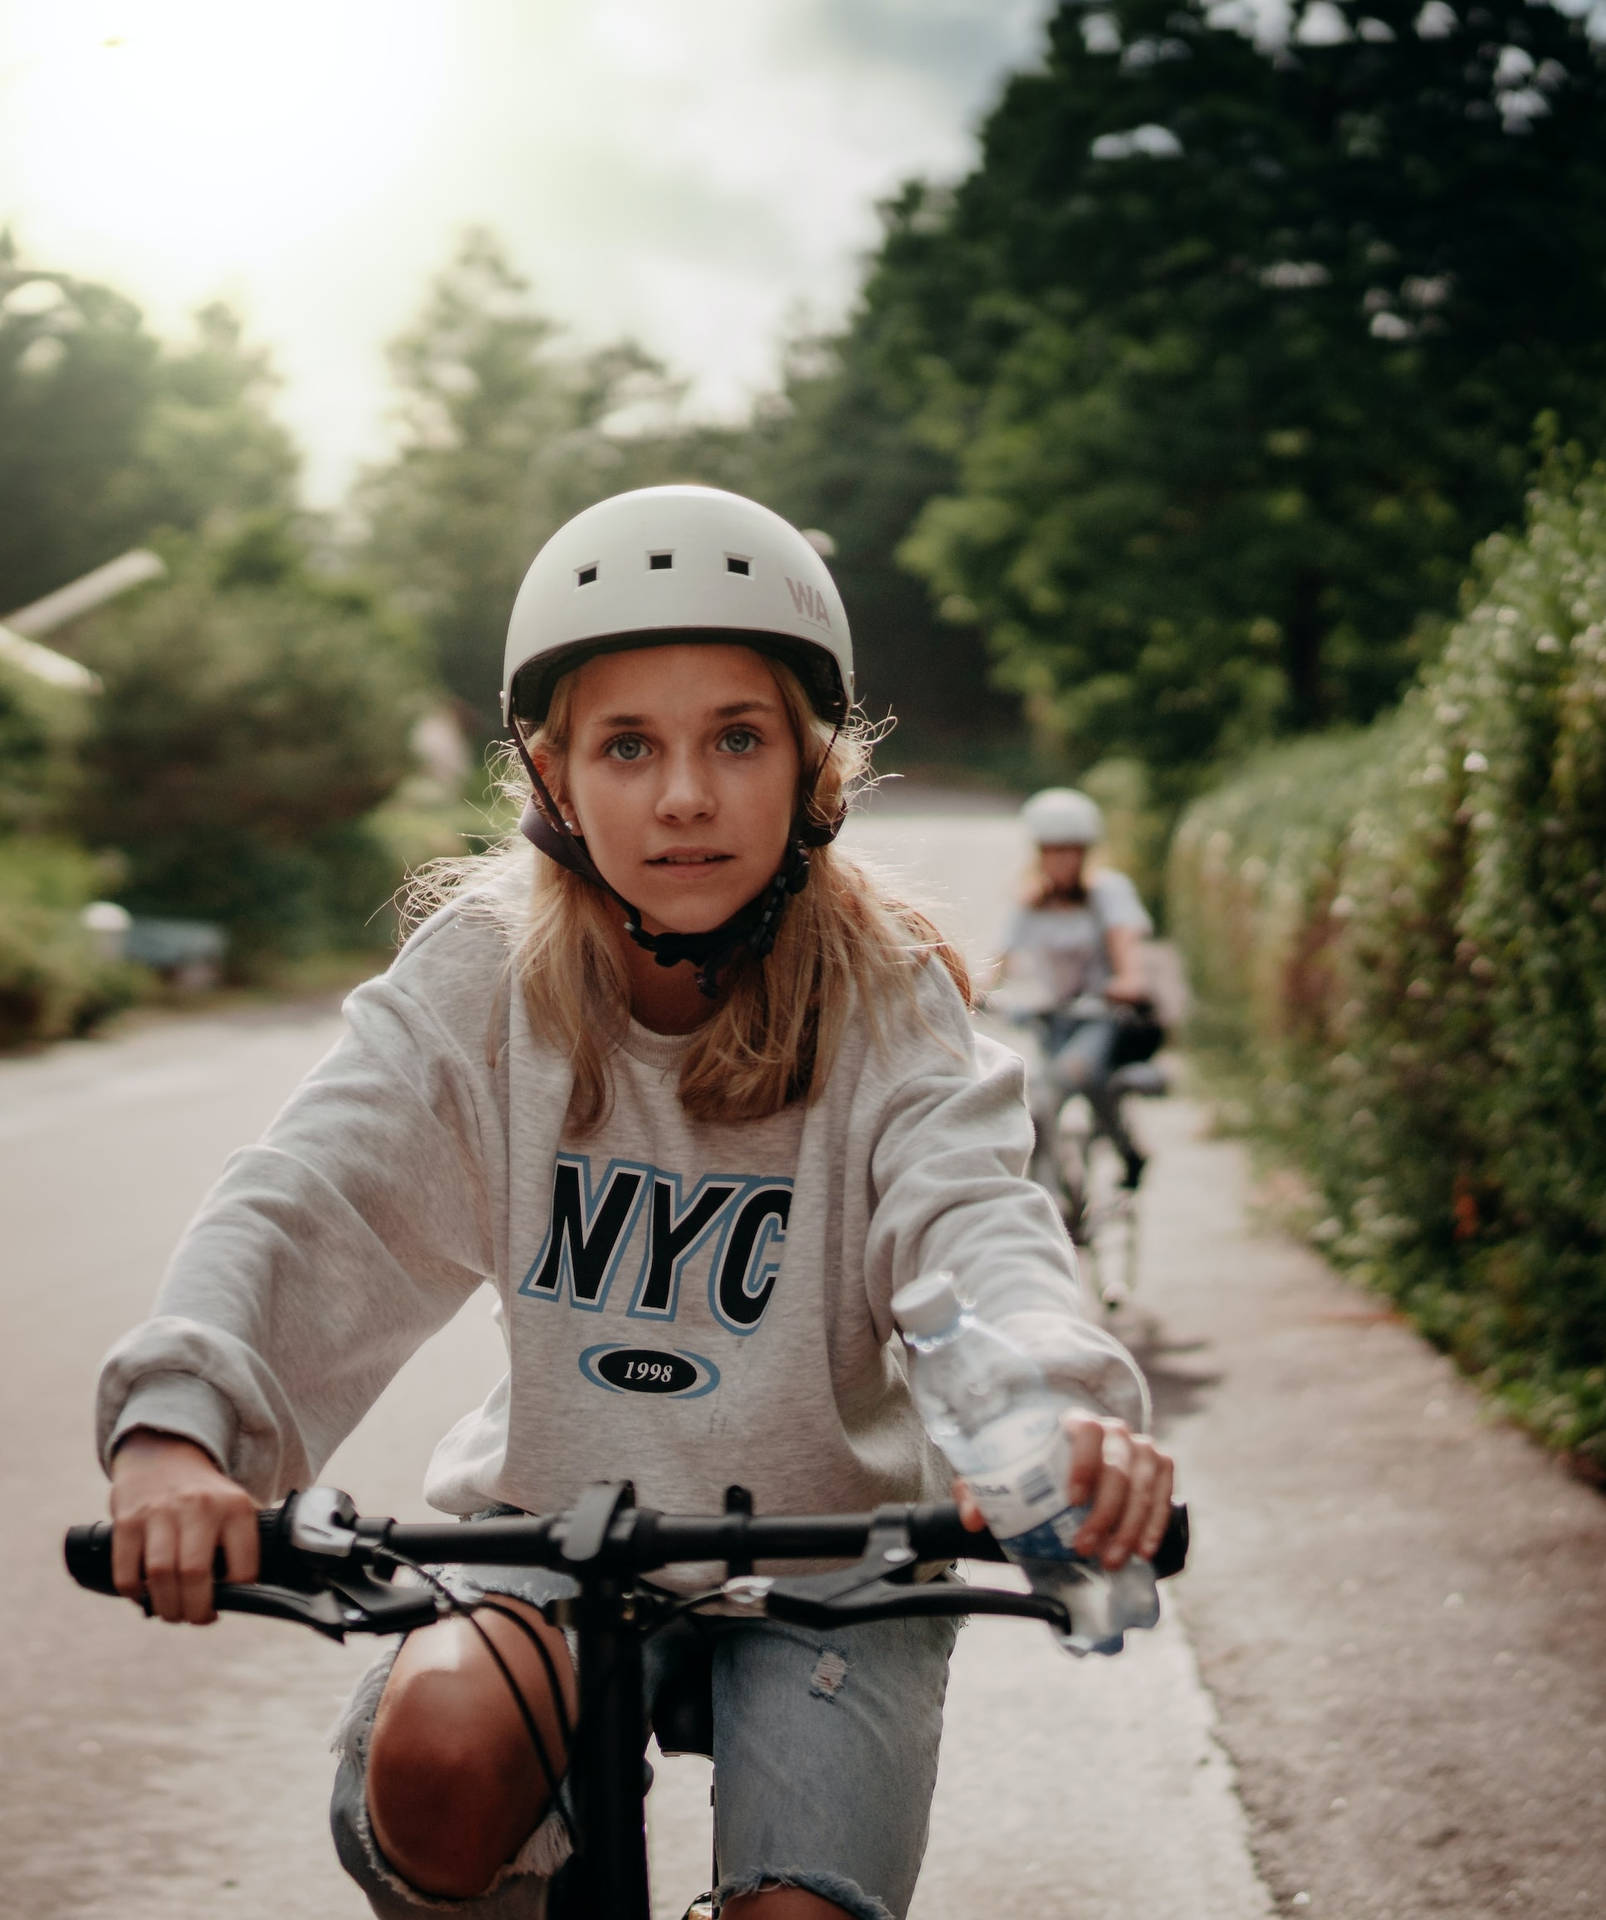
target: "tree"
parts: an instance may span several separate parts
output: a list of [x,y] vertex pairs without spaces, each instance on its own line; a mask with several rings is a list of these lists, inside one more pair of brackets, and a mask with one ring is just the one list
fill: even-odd
[[1343,0],[1306,9],[1303,40],[1263,50],[1196,0],[1115,0],[1094,11],[1065,4],[1051,21],[1043,70],[1013,79],[984,132],[982,162],[951,196],[914,186],[899,201],[864,298],[920,432],[956,463],[957,485],[927,506],[903,551],[952,613],[985,626],[1003,678],[1063,728],[1082,759],[1133,749],[1184,786],[1210,757],[1278,730],[1367,718],[1393,699],[1418,662],[1421,612],[1448,612],[1474,542],[1519,514],[1535,416],[1548,407],[1585,442],[1606,441],[1606,338],[1598,324],[1606,267],[1606,66],[1578,19],[1508,0],[1451,10],[1410,0]]
[[285,513],[293,507],[301,458],[285,430],[266,411],[265,401],[279,383],[267,352],[247,346],[241,318],[223,302],[212,302],[196,312],[194,342],[167,351],[158,363],[155,397],[144,427],[134,491],[149,525],[195,531],[220,511],[234,518]]
[[854,619],[864,692],[916,719],[915,738],[941,752],[972,745],[979,720],[1001,728],[1007,710],[977,689],[982,662],[976,637],[936,627],[922,586],[891,557],[919,505],[951,471],[883,405],[862,352],[839,359],[837,342],[798,346],[784,386],[745,427],[689,422],[680,413],[682,390],[654,361],[628,342],[588,353],[569,354],[493,235],[469,232],[428,296],[421,319],[391,349],[401,395],[402,449],[392,462],[368,471],[355,495],[371,562],[428,633],[443,680],[489,735],[494,732],[502,637],[521,576],[543,540],[568,518],[597,499],[636,486],[683,481],[725,486],[762,500],[798,525],[824,527],[837,543],[833,563]]
[[77,650],[101,677],[74,824],[88,845],[117,849],[127,869],[119,897],[132,911],[219,921],[231,930],[231,963],[247,973],[264,956],[357,941],[399,878],[362,823],[412,769],[407,735],[428,687],[416,634],[358,581],[326,579],[308,571],[292,529],[277,516],[249,522],[227,541],[195,543],[175,554],[174,578],[94,617],[77,636]]
[[853,623],[858,696],[874,716],[891,709],[900,724],[890,743],[893,758],[977,764],[1017,733],[1013,703],[988,687],[985,650],[975,626],[939,620],[923,583],[897,562],[896,552],[926,501],[955,483],[954,461],[911,432],[908,414],[880,374],[880,343],[870,316],[863,315],[840,336],[795,342],[780,393],[757,412],[751,435],[751,491],[797,526],[824,529],[834,543],[830,563]]
[[[354,499],[367,530],[366,556],[424,628],[444,683],[491,735],[500,726],[496,710],[503,637],[518,583],[539,546],[564,521],[599,497],[636,485],[685,478],[717,479],[735,457],[729,437],[712,430],[679,434],[669,426],[678,392],[655,361],[629,342],[575,356],[559,353],[556,325],[539,313],[494,236],[479,229],[466,234],[450,266],[435,281],[418,324],[394,343],[390,357],[401,392],[402,449],[394,461],[367,472]],[[615,423],[627,407],[656,421],[649,431],[623,432]]]
[[0,609],[15,608],[62,585],[164,528],[190,532],[218,516],[289,508],[299,461],[287,434],[265,411],[272,378],[265,356],[244,346],[239,319],[221,304],[202,309],[195,342],[167,349],[147,331],[138,309],[115,290],[59,272],[36,271],[20,263],[9,235],[0,234]]

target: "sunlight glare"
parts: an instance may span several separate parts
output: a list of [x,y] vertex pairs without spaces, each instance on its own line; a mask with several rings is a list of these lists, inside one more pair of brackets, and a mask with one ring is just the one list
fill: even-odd
[[13,39],[3,79],[8,112],[27,124],[21,145],[28,157],[27,210],[48,211],[52,231],[125,236],[129,247],[160,251],[174,280],[212,279],[250,256],[257,262],[373,201],[403,167],[444,81],[450,35],[448,12],[348,0],[339,7],[284,0],[274,6],[199,0],[93,0],[88,4],[29,11]]

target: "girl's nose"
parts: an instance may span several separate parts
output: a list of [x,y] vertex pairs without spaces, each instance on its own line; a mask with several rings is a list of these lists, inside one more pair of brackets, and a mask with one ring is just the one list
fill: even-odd
[[656,808],[659,818],[666,820],[682,820],[704,818],[712,813],[714,804],[711,784],[706,777],[700,757],[694,754],[674,754],[669,756]]

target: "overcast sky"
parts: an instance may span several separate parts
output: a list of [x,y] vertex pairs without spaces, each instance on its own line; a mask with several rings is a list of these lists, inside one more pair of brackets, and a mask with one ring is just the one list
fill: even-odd
[[306,452],[309,497],[332,503],[360,461],[384,452],[388,398],[383,344],[410,320],[464,225],[483,222],[501,236],[542,306],[587,344],[632,332],[690,381],[698,410],[729,415],[774,379],[779,341],[801,319],[834,324],[844,313],[877,230],[873,204],[911,174],[956,177],[972,162],[975,130],[1007,72],[1034,61],[1051,0],[272,0],[0,0],[0,224],[11,224],[28,264],[108,280],[140,303],[157,332],[179,336],[193,307],[220,294],[239,305],[286,380],[278,409]]

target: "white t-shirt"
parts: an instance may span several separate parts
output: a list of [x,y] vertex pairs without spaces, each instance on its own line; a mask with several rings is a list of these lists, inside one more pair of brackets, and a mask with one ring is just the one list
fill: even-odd
[[1004,939],[1006,954],[1023,959],[1046,1005],[1063,1005],[1084,994],[1101,995],[1113,974],[1104,932],[1111,927],[1131,927],[1141,935],[1152,933],[1153,923],[1130,879],[1118,870],[1100,869],[1088,882],[1089,905],[1017,908]]

